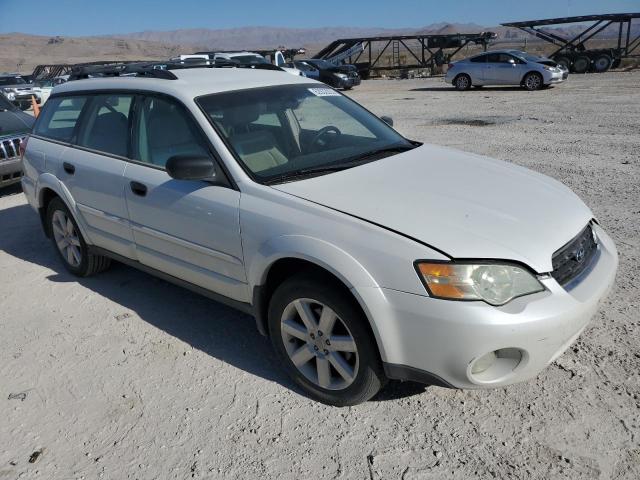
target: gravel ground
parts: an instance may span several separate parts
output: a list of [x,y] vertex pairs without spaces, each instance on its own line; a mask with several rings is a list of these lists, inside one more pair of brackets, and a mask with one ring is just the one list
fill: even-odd
[[18,188],[5,189],[0,198],[0,479],[141,478],[353,478],[357,479],[498,478],[578,479],[640,477],[640,315],[638,279],[640,272],[640,72],[572,76],[566,85],[533,93],[510,88],[454,92],[439,79],[365,82],[350,94],[378,114],[393,115],[397,129],[413,139],[452,146],[514,162],[562,180],[583,198],[618,245],[621,263],[616,286],[578,342],[534,381],[491,391],[460,391],[396,382],[364,406],[339,409],[313,402],[297,392],[276,364],[267,340],[258,335],[249,317],[119,264],[99,277],[78,280],[65,273]]

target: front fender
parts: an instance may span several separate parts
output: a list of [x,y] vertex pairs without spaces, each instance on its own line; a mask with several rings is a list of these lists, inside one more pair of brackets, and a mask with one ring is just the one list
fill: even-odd
[[262,244],[249,264],[247,273],[249,286],[254,291],[254,313],[258,329],[263,335],[267,335],[267,319],[263,317],[263,309],[259,299],[260,295],[255,295],[265,283],[270,267],[280,259],[291,258],[308,261],[330,272],[344,283],[351,292],[365,314],[373,333],[383,362],[386,358],[386,353],[378,327],[364,297],[377,296],[376,301],[386,302],[383,291],[379,286],[375,279],[359,261],[346,251],[324,240],[309,236],[301,235],[285,235],[270,239]]
[[324,240],[304,235],[284,235],[267,240],[259,247],[249,266],[247,274],[250,287],[264,284],[270,267],[278,260],[285,258],[294,258],[311,262],[327,270],[343,281],[348,288],[367,287],[379,287],[376,281],[370,274],[352,255],[340,248]]

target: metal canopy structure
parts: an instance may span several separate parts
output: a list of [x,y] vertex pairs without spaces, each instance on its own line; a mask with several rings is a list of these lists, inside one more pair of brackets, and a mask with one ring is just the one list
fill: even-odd
[[[330,61],[335,58],[339,58],[345,54],[349,55],[344,59],[356,65],[363,78],[367,78],[371,72],[381,71],[431,68],[436,65],[447,63],[450,58],[467,45],[471,43],[483,46],[485,50],[490,40],[496,38],[496,34],[492,32],[484,32],[471,34],[419,35],[406,35],[367,37],[342,39],[336,40],[324,48],[312,58]],[[382,62],[383,55],[391,49],[391,62]]]
[[119,61],[115,60],[111,61],[106,61],[87,62],[76,64],[48,64],[36,66],[32,73],[32,77],[33,81],[38,80],[48,80],[59,76],[70,75],[74,68],[85,66],[101,66],[121,64],[132,63],[142,63],[146,61]]
[[[559,47],[549,56],[559,63],[563,64],[576,73],[584,73],[588,71],[603,72],[611,68],[615,68],[619,65],[622,58],[637,56],[634,52],[640,45],[640,34],[632,34],[632,20],[640,18],[640,13],[617,13],[609,14],[566,17],[516,22],[502,23],[503,26],[517,28]],[[590,49],[586,48],[585,43],[594,38],[597,34],[612,26],[617,26],[617,47]],[[542,29],[541,27],[574,23],[588,23],[580,33],[572,38],[564,38],[556,32]]]

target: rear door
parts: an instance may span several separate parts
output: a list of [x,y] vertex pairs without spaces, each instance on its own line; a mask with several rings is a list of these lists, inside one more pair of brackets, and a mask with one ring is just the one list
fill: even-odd
[[133,256],[133,238],[128,223],[128,214],[124,197],[124,170],[126,162],[132,96],[127,94],[101,94],[51,98],[42,114],[46,116],[39,121],[37,135],[42,135],[67,148],[47,149],[46,170],[54,174],[65,186],[76,203],[77,213],[88,227],[87,234],[91,243],[127,257]]
[[[170,177],[165,169],[166,161],[174,155],[214,156],[205,135],[187,110],[172,98],[151,96],[138,97],[132,144],[134,161],[126,166],[126,199],[135,242],[137,257],[141,263],[198,286],[242,302],[249,302],[240,235],[239,210],[240,192],[216,181],[198,181],[176,180]],[[220,180],[225,173],[219,170]]]
[[484,54],[474,57],[470,58],[464,65],[464,73],[468,73],[471,78],[472,84],[476,85],[485,84],[486,80],[486,76],[487,62],[488,54]]

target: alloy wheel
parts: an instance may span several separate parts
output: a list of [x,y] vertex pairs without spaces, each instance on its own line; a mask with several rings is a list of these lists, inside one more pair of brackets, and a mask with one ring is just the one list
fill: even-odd
[[80,238],[72,221],[62,210],[56,210],[52,216],[52,230],[56,244],[61,254],[71,267],[79,267],[81,263],[82,259]]
[[469,78],[464,75],[460,75],[462,76],[459,76],[456,82],[458,88],[461,89],[467,89],[469,86]]
[[528,76],[525,82],[526,86],[529,90],[535,90],[540,88],[541,84],[541,80],[539,76],[534,74]]
[[343,390],[353,383],[358,373],[359,359],[356,343],[351,333],[345,324],[331,308],[316,300],[305,298],[293,300],[284,310],[281,319],[281,335],[289,358],[298,371],[317,386],[330,390]]

